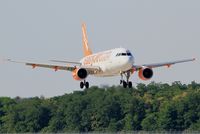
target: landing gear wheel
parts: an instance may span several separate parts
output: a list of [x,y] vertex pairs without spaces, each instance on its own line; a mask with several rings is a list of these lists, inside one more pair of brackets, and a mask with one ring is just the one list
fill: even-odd
[[123,82],[123,87],[126,88],[127,88],[127,84],[124,80]]
[[123,80],[120,80],[120,84],[124,83],[123,82]]
[[[133,82],[129,81],[131,75],[131,71],[128,71],[124,72],[120,72],[121,77],[120,84],[122,84],[124,88],[128,88],[126,87],[132,88],[132,83]],[[126,78],[126,80],[123,80],[123,76],[127,77]]]
[[83,89],[85,85],[86,88],[89,88],[89,82],[86,82],[84,79],[84,82],[80,82],[80,88]]
[[84,87],[84,83],[82,82],[80,82],[80,88],[83,89]]
[[131,88],[132,88],[132,82],[130,82],[132,81],[128,82],[128,87]]
[[89,82],[86,82],[85,85],[86,88],[89,88]]

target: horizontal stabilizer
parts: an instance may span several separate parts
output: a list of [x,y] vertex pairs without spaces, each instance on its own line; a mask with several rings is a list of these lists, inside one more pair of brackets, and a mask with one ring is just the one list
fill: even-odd
[[81,63],[79,62],[74,62],[61,60],[49,60],[52,62],[64,63],[73,64],[81,65]]

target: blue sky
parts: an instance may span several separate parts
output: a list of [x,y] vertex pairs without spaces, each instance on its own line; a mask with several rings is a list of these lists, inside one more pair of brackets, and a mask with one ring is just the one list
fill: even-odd
[[[136,58],[136,64],[150,63],[197,57],[200,57],[200,25],[200,13],[200,0],[169,0],[165,1],[159,0],[103,0],[99,1],[95,0],[74,1],[64,0],[55,1],[55,0],[2,0],[0,3],[0,58],[11,58],[19,60],[43,61],[47,61],[51,59],[80,61],[78,60],[83,57],[81,35],[81,23],[86,21],[90,46],[94,52],[97,52],[118,47],[124,47],[130,49]],[[39,68],[33,70],[29,67],[19,64],[8,63],[0,62],[0,96],[8,96],[13,97],[17,96],[26,97],[38,96],[43,95],[47,97],[61,95],[65,93],[69,93],[76,90],[80,90],[78,81],[74,81],[70,72],[61,71],[55,72],[52,70]],[[189,83],[194,80],[200,83],[199,70],[200,66],[199,61],[176,65],[169,69],[165,68],[154,69],[154,76],[152,80],[144,83],[148,83],[152,81],[166,83],[170,83],[174,81],[180,81],[184,83]],[[88,80],[93,85],[118,85],[120,77],[100,78],[89,77]],[[135,83],[143,82],[134,74],[131,80]]]

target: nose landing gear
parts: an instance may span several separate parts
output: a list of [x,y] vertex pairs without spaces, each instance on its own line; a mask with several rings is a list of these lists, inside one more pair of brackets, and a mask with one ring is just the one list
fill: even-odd
[[89,88],[89,82],[88,82],[84,80],[83,82],[80,82],[80,88],[83,89],[85,85],[85,88]]
[[[121,77],[120,84],[122,84],[124,88],[127,88],[128,85],[128,88],[132,88],[132,83],[133,82],[129,81],[131,73],[130,71],[126,71],[128,72],[121,73]],[[126,81],[124,80],[123,79],[123,74],[126,78]]]

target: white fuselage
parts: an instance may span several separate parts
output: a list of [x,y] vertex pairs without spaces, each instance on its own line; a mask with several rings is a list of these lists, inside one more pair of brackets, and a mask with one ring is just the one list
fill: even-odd
[[101,52],[87,56],[88,57],[85,57],[80,61],[83,66],[96,66],[101,68],[101,71],[95,74],[92,75],[97,76],[113,76],[118,75],[123,72],[127,71],[131,69],[134,63],[134,58],[130,51],[126,49],[122,48],[117,48],[115,49],[110,50],[102,52]]

